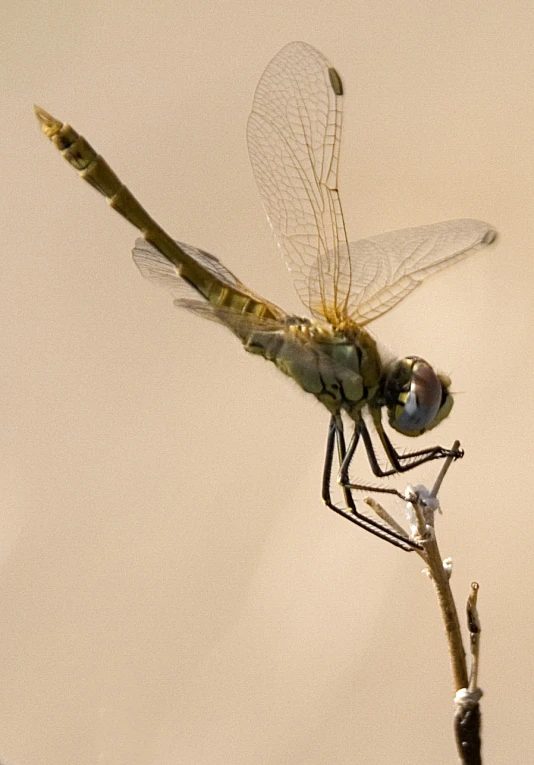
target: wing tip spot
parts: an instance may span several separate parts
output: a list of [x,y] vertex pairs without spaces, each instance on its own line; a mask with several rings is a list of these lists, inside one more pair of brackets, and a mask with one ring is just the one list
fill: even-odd
[[494,229],[489,229],[485,234],[482,239],[482,243],[488,245],[494,242],[498,236],[498,232]]
[[328,72],[331,86],[336,96],[343,96],[343,86],[341,78],[336,69],[332,67],[329,67]]

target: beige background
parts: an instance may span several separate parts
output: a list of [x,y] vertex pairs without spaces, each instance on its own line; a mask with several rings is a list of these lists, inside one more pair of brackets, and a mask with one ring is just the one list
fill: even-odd
[[[341,187],[350,238],[454,217],[478,217],[500,230],[498,245],[433,280],[372,329],[398,353],[420,353],[452,374],[458,397],[453,415],[428,442],[461,440],[468,456],[452,470],[443,492],[439,529],[443,554],[455,558],[454,585],[461,611],[472,578],[481,582],[485,763],[526,763],[533,757],[533,690],[532,329],[534,159],[533,52],[534,13],[530,2],[293,1],[39,2],[3,0],[0,55],[2,86],[2,184],[0,468],[0,674],[1,680],[0,753],[15,765],[175,765],[321,765],[453,763],[451,676],[437,606],[420,562],[351,527],[323,508],[318,494],[328,415],[273,368],[245,354],[225,330],[175,311],[167,297],[142,281],[128,255],[136,234],[84,184],[39,133],[31,108],[35,101],[83,131],[172,234],[219,255],[249,285],[292,311],[300,307],[262,214],[246,153],[245,126],[256,82],[270,58],[291,39],[304,39],[324,51],[343,76],[347,92]],[[437,472],[433,466],[413,478],[430,484]],[[363,459],[355,473],[368,476]]]

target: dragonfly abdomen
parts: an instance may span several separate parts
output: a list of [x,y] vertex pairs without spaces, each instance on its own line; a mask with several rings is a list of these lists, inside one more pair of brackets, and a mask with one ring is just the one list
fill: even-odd
[[[43,132],[62,154],[69,164],[77,170],[80,177],[88,183],[106,198],[111,207],[115,209],[142,233],[145,239],[155,246],[162,254],[180,270],[180,274],[189,281],[193,281],[195,266],[199,267],[153,219],[114,172],[102,156],[98,154],[85,138],[69,125],[58,120],[39,107],[35,107],[36,114],[40,122]],[[193,284],[200,291],[200,285]],[[202,272],[201,276],[206,280],[205,276]]]
[[230,307],[241,313],[249,313],[264,318],[278,319],[282,313],[273,304],[253,297],[237,280],[231,285],[218,278],[216,274],[183,249],[149,214],[114,172],[102,156],[98,154],[85,138],[69,125],[60,121],[39,107],[34,108],[43,132],[84,180],[105,197],[110,205],[141,232],[145,240],[154,246],[157,251],[176,267],[178,274],[209,302],[222,307]]

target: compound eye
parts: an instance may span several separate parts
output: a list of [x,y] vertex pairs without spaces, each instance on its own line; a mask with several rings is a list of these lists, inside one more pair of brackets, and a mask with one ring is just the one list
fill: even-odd
[[411,365],[411,370],[406,384],[398,394],[396,402],[390,413],[390,422],[395,429],[404,434],[415,436],[420,434],[433,425],[441,405],[443,396],[442,383],[430,365],[422,359],[413,357],[402,360],[401,364]]

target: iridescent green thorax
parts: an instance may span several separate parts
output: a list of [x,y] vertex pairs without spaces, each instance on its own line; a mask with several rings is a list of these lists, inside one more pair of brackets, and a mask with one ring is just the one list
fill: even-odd
[[259,354],[272,361],[283,373],[292,378],[307,392],[311,393],[333,413],[338,413],[343,410],[356,419],[362,407],[375,396],[380,382],[381,364],[375,341],[366,331],[354,325],[340,330],[319,324],[302,322],[289,325],[279,332],[255,331],[244,342],[246,350]]

